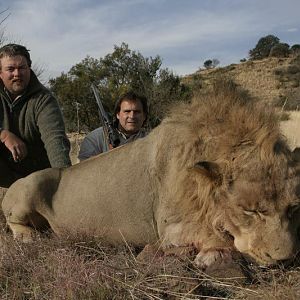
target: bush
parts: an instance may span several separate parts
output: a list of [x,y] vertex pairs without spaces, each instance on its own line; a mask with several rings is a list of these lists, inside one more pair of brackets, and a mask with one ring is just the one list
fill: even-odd
[[296,74],[300,72],[300,66],[293,65],[289,65],[291,66],[288,66],[287,71],[287,73],[294,74]]
[[203,65],[206,69],[212,68],[212,60],[208,59],[210,60],[206,60]]
[[93,94],[90,87],[93,82],[98,89],[104,108],[108,113],[113,111],[115,101],[125,92],[131,90],[139,94],[148,98],[149,109],[148,122],[150,127],[154,127],[160,123],[169,105],[174,102],[188,99],[190,92],[187,87],[182,84],[179,77],[169,70],[161,68],[162,61],[159,56],[154,57],[144,57],[141,53],[130,50],[127,44],[123,43],[119,46],[115,46],[113,52],[100,59],[96,59],[88,56],[83,60],[72,67],[69,72],[58,77],[50,80],[49,84],[52,91],[56,96],[63,110],[67,132],[78,131],[90,131],[102,125],[99,119],[98,112],[98,108]]
[[292,92],[285,95],[281,95],[276,99],[274,103],[276,107],[280,107],[283,111],[288,111],[297,110],[300,106],[300,99],[296,96],[299,96],[299,94],[292,93]]
[[267,35],[267,36],[260,38],[255,48],[249,51],[249,55],[251,59],[255,60],[256,59],[262,59],[268,57],[273,46],[277,45],[279,42],[280,41],[279,38],[273,35]]
[[290,51],[291,49],[291,53],[296,54],[300,53],[300,44],[293,44],[295,45],[291,46]]
[[274,74],[278,76],[284,75],[285,73],[285,68],[280,67],[275,69],[274,70]]
[[271,57],[288,57],[289,55],[289,45],[285,43],[279,43],[275,45],[271,48],[269,55]]

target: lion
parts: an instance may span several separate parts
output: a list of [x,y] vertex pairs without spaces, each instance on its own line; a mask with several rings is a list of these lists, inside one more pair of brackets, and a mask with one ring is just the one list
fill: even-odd
[[96,237],[116,245],[124,243],[140,247],[159,244],[160,250],[193,246],[196,251],[195,264],[205,269],[229,257],[235,250],[261,265],[270,265],[293,258],[299,250],[298,229],[298,211],[300,200],[299,162],[294,158],[280,130],[278,118],[272,109],[263,106],[258,102],[250,101],[234,86],[228,84],[205,95],[197,96],[189,103],[177,104],[163,121],[148,136],[65,169],[48,169],[36,172],[14,183],[8,190],[3,200],[2,207],[8,225],[16,238],[25,242],[33,239],[35,231],[49,225],[56,235],[71,234],[82,234]]

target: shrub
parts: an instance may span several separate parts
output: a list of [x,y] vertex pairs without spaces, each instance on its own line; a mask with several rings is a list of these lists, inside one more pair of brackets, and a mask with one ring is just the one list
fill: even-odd
[[287,73],[294,74],[299,73],[300,71],[300,66],[294,65],[290,65],[289,67],[288,65],[287,72]]
[[290,49],[293,54],[300,53],[300,44],[294,44]]
[[249,55],[251,59],[255,60],[256,59],[262,59],[268,57],[273,46],[274,46],[280,42],[279,38],[273,35],[267,35],[267,36],[260,38],[255,48],[249,51]]
[[289,53],[289,45],[285,43],[279,43],[275,45],[271,48],[269,55],[271,57],[288,57]]
[[275,75],[280,76],[284,74],[285,72],[285,70],[284,69],[280,67],[281,68],[278,68],[274,69],[274,73]]
[[206,69],[212,68],[212,60],[208,59],[210,60],[206,60],[203,65]]

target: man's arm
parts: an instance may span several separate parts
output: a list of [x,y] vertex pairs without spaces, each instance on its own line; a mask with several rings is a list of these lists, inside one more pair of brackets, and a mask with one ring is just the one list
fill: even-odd
[[69,156],[70,148],[70,143],[66,135],[64,123],[62,113],[59,107],[57,100],[51,95],[45,95],[43,100],[37,105],[36,110],[37,125],[38,125],[42,140],[44,144],[51,166],[52,167],[60,167],[58,168],[69,166],[71,165],[71,161]]
[[23,160],[27,155],[27,149],[26,145],[21,139],[11,132],[5,129],[0,128],[0,140],[12,154],[14,161],[17,162]]
[[82,161],[91,157],[107,151],[108,151],[107,147],[105,147],[104,140],[104,135],[103,128],[101,127],[94,130],[87,135],[82,142],[80,146],[80,149],[78,157],[79,160]]

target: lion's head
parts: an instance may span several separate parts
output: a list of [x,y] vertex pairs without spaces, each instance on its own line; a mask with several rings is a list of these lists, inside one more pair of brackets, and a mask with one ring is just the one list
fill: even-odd
[[258,262],[265,265],[273,264],[279,261],[292,258],[297,252],[299,247],[299,242],[297,234],[299,224],[298,217],[300,189],[299,176],[297,169],[291,156],[286,154],[282,153],[277,149],[267,161],[249,161],[250,165],[229,183],[228,187],[226,203],[222,206],[224,210],[220,221],[225,232],[233,237],[234,246],[241,252],[246,254],[253,258]]
[[[212,95],[195,99],[192,105],[177,107],[164,122],[166,129],[171,131],[168,126],[173,128],[173,132],[177,133],[179,138],[175,140],[173,135],[162,143],[175,145],[169,161],[169,175],[161,179],[169,191],[166,200],[176,204],[172,207],[168,206],[168,213],[164,215],[161,227],[170,244],[196,244],[199,249],[214,249],[231,247],[251,257],[261,264],[269,265],[281,260],[289,259],[297,253],[299,246],[298,235],[297,212],[300,207],[300,171],[299,164],[289,149],[280,131],[278,118],[271,109],[249,100],[245,102],[245,96],[232,87],[218,90]],[[158,153],[157,157],[160,162],[160,166],[167,165],[164,158]]]

